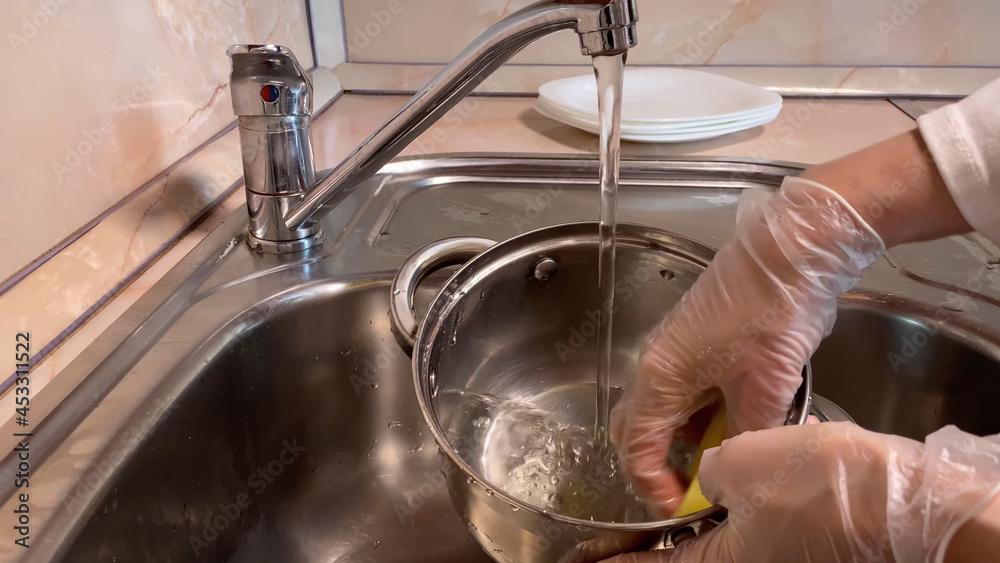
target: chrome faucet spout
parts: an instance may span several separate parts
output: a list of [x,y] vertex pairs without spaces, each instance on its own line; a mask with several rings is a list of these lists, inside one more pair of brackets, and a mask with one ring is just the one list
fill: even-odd
[[250,222],[249,244],[259,251],[276,253],[303,250],[323,239],[317,222],[479,85],[514,54],[540,38],[563,29],[574,29],[579,37],[582,54],[592,56],[620,54],[637,45],[635,25],[637,21],[636,0],[546,0],[517,11],[490,28],[463,51],[401,109],[335,168],[317,175],[314,171],[312,152],[308,134],[311,110],[311,87],[308,77],[289,50],[275,45],[239,45],[229,48],[233,69],[231,80],[234,110],[239,120]]

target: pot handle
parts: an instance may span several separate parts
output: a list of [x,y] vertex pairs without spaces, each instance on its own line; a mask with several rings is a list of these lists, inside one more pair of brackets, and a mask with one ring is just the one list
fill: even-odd
[[498,243],[490,239],[475,237],[452,237],[433,242],[419,249],[404,261],[393,280],[391,287],[390,308],[390,317],[393,331],[399,344],[411,355],[419,324],[414,310],[413,297],[420,282],[432,273],[446,267],[464,263]]

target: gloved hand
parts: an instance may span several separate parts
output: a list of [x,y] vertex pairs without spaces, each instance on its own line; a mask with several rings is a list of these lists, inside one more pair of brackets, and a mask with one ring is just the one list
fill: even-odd
[[[1000,491],[1000,435],[981,439],[949,426],[929,436],[924,444],[904,438],[873,433],[850,423],[823,423],[752,432],[740,435],[705,453],[700,474],[703,490],[709,499],[730,509],[728,521],[700,538],[683,543],[678,549],[624,555],[608,560],[614,563],[773,563],[789,561],[817,563],[891,562],[921,563],[942,561],[954,532],[983,509]],[[995,562],[997,553],[978,553],[977,560]]]
[[727,427],[730,435],[781,425],[801,380],[801,370],[835,322],[837,297],[857,283],[863,269],[872,264],[885,250],[881,238],[838,194],[815,182],[789,176],[776,194],[755,189],[744,194],[739,202],[736,231],[707,270],[649,338],[640,360],[636,380],[612,412],[611,433],[623,466],[654,513],[664,517],[674,514],[686,489],[666,462],[674,435],[693,413],[715,399],[720,389],[727,405]]

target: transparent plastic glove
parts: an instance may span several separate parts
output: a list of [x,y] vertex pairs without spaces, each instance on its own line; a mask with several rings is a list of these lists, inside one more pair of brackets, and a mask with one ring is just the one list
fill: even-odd
[[801,380],[801,369],[835,323],[837,297],[858,283],[862,270],[873,263],[885,250],[881,239],[839,195],[817,183],[789,176],[777,193],[751,189],[740,198],[734,237],[726,243],[708,269],[647,340],[635,381],[612,413],[611,434],[623,465],[652,511],[663,517],[673,515],[685,492],[684,484],[665,463],[675,434],[695,412],[713,400],[720,389],[727,404],[727,427],[729,435],[781,425]]
[[[890,562],[941,563],[953,533],[981,510],[1000,491],[1000,435],[981,439],[949,426],[928,437],[925,445],[912,440],[870,432],[850,423],[825,423],[745,433],[704,454],[700,476],[707,498],[730,509],[728,521],[703,537],[683,543],[677,550],[630,554],[611,559],[615,563],[772,563],[788,561],[818,563]],[[994,554],[983,554],[982,561],[993,560]]]

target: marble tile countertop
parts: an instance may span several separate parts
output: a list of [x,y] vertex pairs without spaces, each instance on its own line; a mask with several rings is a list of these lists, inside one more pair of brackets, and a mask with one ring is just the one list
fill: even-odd
[[[913,120],[886,100],[810,99],[788,99],[778,119],[764,126],[712,140],[689,143],[652,145],[623,143],[624,156],[662,156],[685,155],[742,157],[814,164],[836,158],[916,127]],[[588,153],[595,152],[597,137],[553,121],[533,111],[533,97],[470,97],[458,105],[454,110],[404,151],[404,156],[456,152]],[[232,211],[244,205],[240,189],[218,201],[214,209],[112,299],[33,365],[32,394],[36,394],[118,317]],[[344,95],[314,121],[313,141],[319,167],[334,166],[398,109],[408,99],[404,96]],[[36,312],[20,311],[31,318],[43,319],[56,305],[43,284],[5,295],[2,299],[38,304]],[[96,304],[105,290],[82,287],[71,298]],[[0,398],[0,423],[14,413],[12,392]],[[123,224],[121,237],[141,236]],[[68,327],[53,327],[56,333]]]

